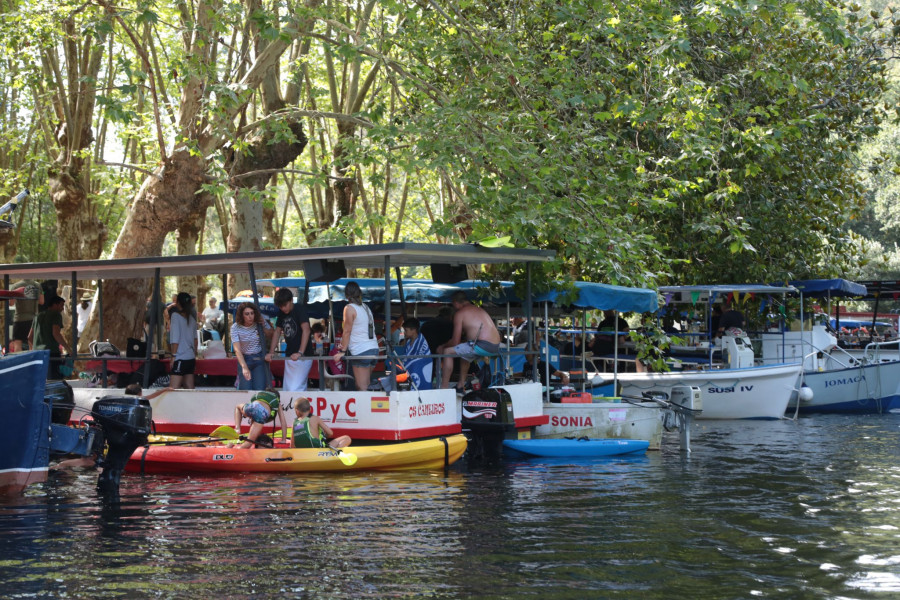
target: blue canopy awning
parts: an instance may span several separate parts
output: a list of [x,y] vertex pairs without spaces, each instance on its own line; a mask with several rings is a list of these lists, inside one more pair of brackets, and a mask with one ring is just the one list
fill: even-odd
[[[478,299],[498,305],[506,304],[521,305],[522,301],[514,292],[514,284],[509,281],[501,281],[494,284],[478,280],[463,281],[453,284],[438,284],[428,280],[411,279],[402,282],[403,294],[405,302],[450,303],[454,293],[463,290],[471,300]],[[657,293],[652,290],[589,282],[575,282],[577,295],[567,306],[590,310],[604,310],[611,309],[623,312],[655,312],[658,308]],[[332,303],[345,303],[344,290],[348,282],[354,281],[360,285],[366,303],[384,305],[384,279],[345,279],[337,280],[329,284],[316,282],[310,284],[308,304],[327,303],[330,294]],[[306,278],[288,277],[257,280],[257,284],[298,289],[298,296],[306,284]],[[550,291],[534,295],[534,302],[547,302],[556,303],[568,297],[566,292]],[[398,283],[391,281],[391,302],[400,302]]]
[[865,296],[867,293],[867,286],[844,279],[839,278],[837,279],[826,279],[804,280],[791,281],[790,284],[798,289],[801,294],[808,297],[854,297]]
[[[576,282],[575,285],[578,291],[577,297],[569,304],[574,307],[589,310],[615,310],[621,312],[636,312],[641,313],[657,311],[659,307],[657,292],[649,289],[635,288],[589,282]],[[563,293],[554,291],[535,294],[535,302],[550,302],[555,304]]]

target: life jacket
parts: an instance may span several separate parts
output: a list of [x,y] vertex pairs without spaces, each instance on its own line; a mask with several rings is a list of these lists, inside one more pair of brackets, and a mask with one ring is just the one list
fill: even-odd
[[270,408],[272,418],[277,414],[280,402],[280,396],[276,393],[265,391],[259,391],[251,398],[251,402],[258,401],[267,404]]
[[321,430],[319,436],[314,436],[310,430],[310,416],[295,419],[292,429],[292,433],[293,447],[298,448],[321,448],[325,447],[325,440]]

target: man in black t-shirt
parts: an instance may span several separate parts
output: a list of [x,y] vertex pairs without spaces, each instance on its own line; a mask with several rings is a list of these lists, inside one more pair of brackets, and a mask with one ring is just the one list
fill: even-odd
[[274,301],[279,310],[275,331],[271,343],[269,353],[265,356],[266,361],[271,361],[282,334],[285,340],[285,352],[284,375],[282,389],[286,391],[306,391],[308,375],[313,363],[311,358],[315,353],[313,344],[310,344],[310,327],[306,307],[302,304],[295,304],[293,300],[293,294],[289,288],[281,288],[275,292]]
[[743,330],[745,327],[745,317],[741,312],[735,309],[732,301],[727,301],[726,308],[719,321],[718,328],[718,335],[721,336],[730,329],[736,329]]

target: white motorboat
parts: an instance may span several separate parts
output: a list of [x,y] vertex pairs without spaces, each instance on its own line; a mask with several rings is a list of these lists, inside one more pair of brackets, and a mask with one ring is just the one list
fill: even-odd
[[675,385],[697,387],[701,389],[703,410],[695,418],[702,419],[778,419],[783,417],[792,394],[795,390],[802,365],[798,363],[758,367],[680,371],[660,373],[618,373],[618,385],[623,396],[641,397],[646,393],[664,393],[669,397]]
[[[900,361],[897,354],[898,341],[870,343],[862,350],[850,351],[840,347],[836,336],[824,325],[814,325],[809,329],[763,334],[762,357],[764,364],[794,360],[803,361],[803,371],[800,381],[799,392],[792,397],[788,411],[807,413],[818,412],[841,413],[882,413],[900,408]],[[878,295],[871,295],[867,290],[867,286],[841,279],[790,282],[800,291],[801,296],[827,298],[851,297],[877,299]]]

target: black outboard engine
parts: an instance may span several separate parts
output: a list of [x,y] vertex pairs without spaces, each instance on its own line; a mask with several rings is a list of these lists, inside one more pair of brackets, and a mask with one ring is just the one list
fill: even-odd
[[490,459],[499,457],[501,453],[503,438],[515,431],[514,419],[510,412],[511,400],[509,393],[500,388],[484,388],[467,392],[462,399],[462,429],[469,439],[469,459]]
[[152,412],[148,399],[136,396],[123,396],[121,397],[106,397],[95,402],[92,408],[93,419],[102,427],[107,445],[107,455],[97,464],[104,468],[98,479],[98,487],[102,490],[117,491],[122,473],[127,462],[136,448],[146,443],[151,432],[151,422]]
[[48,380],[46,384],[44,395],[44,401],[51,405],[51,423],[66,426],[69,422],[75,405],[74,400],[74,394],[70,385],[64,380]]

